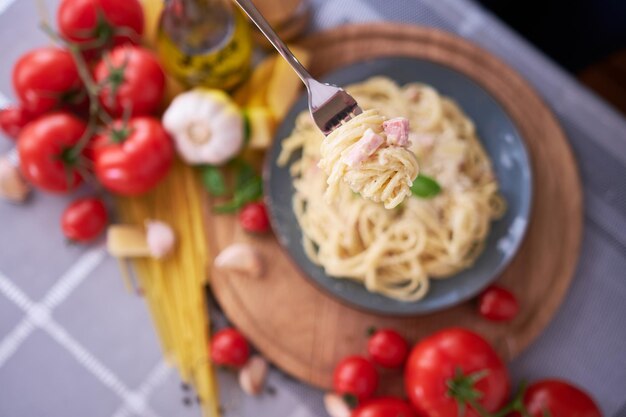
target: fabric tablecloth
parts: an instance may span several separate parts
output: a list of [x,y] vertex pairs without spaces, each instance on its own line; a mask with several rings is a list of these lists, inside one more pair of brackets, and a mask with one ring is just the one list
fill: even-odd
[[[145,416],[180,417],[201,415],[193,397],[184,390],[175,371],[165,364],[143,299],[125,291],[115,261],[106,255],[102,241],[90,246],[65,246],[58,223],[68,198],[37,193],[25,207],[0,203],[0,417]],[[485,10],[468,0],[314,0],[313,30],[319,30],[346,23],[384,20],[438,27],[458,34],[486,48],[518,70],[550,105],[566,132],[578,160],[585,194],[584,242],[576,275],[565,301],[552,322],[532,346],[510,365],[516,380],[556,376],[574,381],[592,393],[607,417],[626,417],[626,208],[626,120]],[[291,379],[273,369],[269,379],[276,392],[253,399],[243,396],[232,374],[220,373],[220,387],[225,416],[298,417],[325,416],[321,392]],[[11,65],[20,54],[35,46],[49,43],[37,28],[38,14],[35,0],[0,0],[0,106],[14,97],[10,84]],[[8,151],[12,143],[1,138],[0,151]],[[50,11],[54,11],[59,0],[45,0]]]

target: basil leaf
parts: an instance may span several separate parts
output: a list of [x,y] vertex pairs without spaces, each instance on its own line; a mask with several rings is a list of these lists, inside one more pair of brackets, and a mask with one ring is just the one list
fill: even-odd
[[422,174],[421,174],[413,181],[413,185],[411,187],[411,191],[414,196],[421,198],[431,198],[437,195],[441,192],[441,188],[439,184],[432,178]]
[[217,197],[222,196],[226,194],[226,186],[224,178],[222,173],[220,169],[216,167],[212,166],[205,166],[202,171],[202,180],[205,187],[210,194]]
[[235,190],[238,190],[242,188],[250,181],[256,176],[256,174],[252,166],[243,160],[237,160],[237,171],[235,185]]
[[232,200],[226,203],[214,207],[215,212],[220,213],[233,213],[239,210],[246,204],[257,200],[261,197],[263,192],[262,179],[257,176],[253,176],[246,184],[236,189]]

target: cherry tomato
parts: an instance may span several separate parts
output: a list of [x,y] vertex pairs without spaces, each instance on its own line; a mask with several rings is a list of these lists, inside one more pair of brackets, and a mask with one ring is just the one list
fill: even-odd
[[214,364],[235,367],[241,367],[246,363],[250,353],[248,344],[245,338],[235,328],[226,328],[217,332],[213,337],[210,344],[210,350],[211,358]]
[[87,56],[91,56],[100,49],[107,46],[118,45],[129,42],[138,43],[143,32],[144,26],[144,17],[142,8],[139,0],[62,0],[57,12],[57,23],[60,33],[67,39],[80,44],[83,48],[89,50]]
[[551,417],[602,417],[602,414],[598,407],[590,396],[579,388],[570,384],[565,381],[554,379],[548,379],[535,382],[528,387],[524,395],[523,402],[532,417],[545,417],[547,411]]
[[[459,328],[450,328],[436,333],[420,341],[413,349],[409,356],[405,369],[405,387],[409,398],[418,414],[425,417],[458,417],[460,412],[457,402],[458,397],[474,395],[476,401],[490,413],[501,408],[507,399],[510,391],[510,384],[507,370],[495,351],[482,337],[470,331]],[[465,417],[478,417],[477,413],[471,406],[467,406]]]
[[61,224],[64,235],[72,241],[83,242],[91,241],[100,235],[106,226],[108,218],[106,208],[101,200],[96,198],[83,198],[72,202],[65,210],[62,216]]
[[18,138],[19,134],[24,127],[36,117],[27,111],[21,106],[10,106],[0,110],[0,131],[4,132],[9,138],[16,139]]
[[340,361],[334,370],[333,381],[334,390],[339,394],[343,395],[348,394],[355,396],[359,402],[365,401],[371,397],[377,389],[379,377],[374,365],[366,358],[359,356],[349,356]]
[[165,75],[157,59],[149,50],[136,46],[124,45],[116,48],[107,56],[98,63],[94,72],[96,82],[103,87],[100,94],[100,101],[113,117],[120,117],[125,114],[125,108],[132,115],[145,115],[154,112],[160,104],[165,90]]
[[144,193],[156,186],[167,174],[172,164],[174,153],[170,137],[157,119],[150,117],[138,117],[130,119],[126,125],[121,121],[114,122],[105,133],[95,138],[93,145],[93,153],[95,172],[96,176],[103,186],[111,191],[124,195],[136,195]]
[[21,132],[18,139],[18,150],[20,158],[20,167],[25,178],[38,187],[47,191],[60,192],[70,191],[82,182],[82,177],[78,171],[81,167],[81,153],[76,150],[76,146],[86,129],[84,122],[68,113],[58,112],[45,115],[28,124]]
[[485,318],[492,321],[510,321],[519,313],[519,305],[514,295],[509,291],[504,288],[494,285],[487,288],[479,297],[478,305],[479,313]]
[[249,232],[253,232],[262,233],[270,230],[270,225],[265,205],[261,202],[253,202],[244,206],[239,214],[239,222],[243,229]]
[[352,412],[351,417],[416,417],[415,413],[407,402],[401,399],[392,397],[382,397],[369,400],[359,406]]
[[375,332],[370,338],[367,345],[368,352],[372,360],[378,365],[389,368],[394,368],[402,366],[408,354],[409,346],[405,339],[399,333],[394,330],[388,329],[383,329]]
[[82,85],[76,65],[72,57],[68,51],[54,47],[43,47],[31,51],[20,57],[13,69],[13,86],[25,110],[37,115],[40,115],[47,111],[60,108],[64,105],[76,103],[85,99]]

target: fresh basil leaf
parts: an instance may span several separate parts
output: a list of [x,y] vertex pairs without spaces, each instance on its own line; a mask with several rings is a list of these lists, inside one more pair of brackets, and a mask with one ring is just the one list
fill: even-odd
[[242,205],[256,200],[262,196],[263,192],[263,188],[262,179],[258,176],[253,176],[245,185],[240,188],[236,189],[235,194],[235,199],[239,199],[243,202]]
[[202,177],[203,183],[208,192],[213,196],[217,197],[222,196],[226,194],[226,186],[223,174],[219,168],[212,166],[205,166],[202,171]]
[[235,186],[235,190],[238,190],[242,188],[252,179],[256,176],[254,169],[250,164],[243,160],[237,160],[237,166]]
[[223,204],[214,207],[215,212],[220,213],[232,213],[236,212],[246,204],[257,200],[261,197],[263,192],[262,179],[257,176],[253,176],[249,181],[240,188],[236,189],[232,200]]
[[421,198],[431,198],[437,195],[441,192],[441,188],[439,184],[432,178],[422,174],[421,174],[413,181],[413,185],[411,187],[411,191],[414,196]]

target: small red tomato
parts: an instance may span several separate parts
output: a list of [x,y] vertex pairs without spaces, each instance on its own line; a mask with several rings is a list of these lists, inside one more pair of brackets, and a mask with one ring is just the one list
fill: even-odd
[[92,146],[95,174],[104,187],[113,192],[124,195],[136,195],[144,193],[156,186],[168,173],[174,158],[174,150],[169,136],[158,119],[150,117],[136,117],[131,119],[126,123],[119,121],[114,122],[105,133],[95,138]]
[[82,81],[80,79],[76,65],[69,51],[54,47],[43,47],[31,51],[20,57],[13,69],[13,85],[17,95],[24,108],[31,113],[39,115],[54,109],[58,109],[67,104],[72,104],[83,99]]
[[149,114],[156,111],[162,100],[165,88],[165,75],[156,57],[148,50],[139,46],[123,45],[114,49],[97,64],[94,74],[95,80],[102,88],[100,95],[100,101],[113,117],[121,117],[127,112],[132,116]]
[[243,229],[249,232],[253,232],[262,233],[270,230],[270,224],[265,205],[261,202],[255,202],[245,205],[239,214],[239,221]]
[[370,338],[367,345],[368,352],[372,360],[378,365],[389,368],[396,368],[402,366],[406,359],[409,350],[409,346],[405,339],[397,332],[391,329],[383,329],[375,332]]
[[360,356],[349,356],[340,361],[335,368],[333,378],[333,386],[336,393],[343,395],[348,394],[354,396],[361,402],[371,398],[378,386],[378,374],[373,364],[367,359]]
[[30,122],[34,119],[33,115],[27,111],[21,106],[10,106],[0,110],[0,131],[4,132],[9,138],[17,139],[22,129]]
[[245,338],[235,328],[225,328],[220,330],[212,337],[210,345],[210,353],[213,364],[236,367],[241,367],[246,363],[250,353],[248,344]]
[[91,46],[87,52],[87,56],[93,56],[98,50],[111,45],[117,45],[128,42],[138,43],[143,32],[144,26],[144,16],[140,0],[62,0],[57,11],[57,23],[60,33],[67,39],[80,44],[84,47]]
[[382,397],[369,400],[359,406],[352,412],[351,417],[417,417],[411,406],[405,401],[401,399],[392,397]]
[[542,417],[549,415],[552,417],[602,417],[602,414],[595,402],[590,396],[579,388],[570,384],[565,381],[553,379],[548,379],[535,382],[528,387],[523,398],[523,402],[531,417]]
[[479,313],[485,318],[492,321],[510,321],[519,313],[519,305],[514,295],[509,291],[504,288],[494,285],[490,285],[479,297],[478,305]]
[[60,192],[65,192],[73,189],[83,181],[80,172],[82,153],[76,150],[76,146],[87,128],[84,122],[69,113],[58,112],[45,115],[28,124],[20,133],[17,146],[20,158],[20,168],[26,179],[36,186],[47,191]]
[[83,242],[87,242],[96,238],[104,229],[107,223],[108,218],[106,209],[102,201],[97,198],[83,198],[72,202],[65,210],[62,216],[61,224],[64,235],[72,241]]

